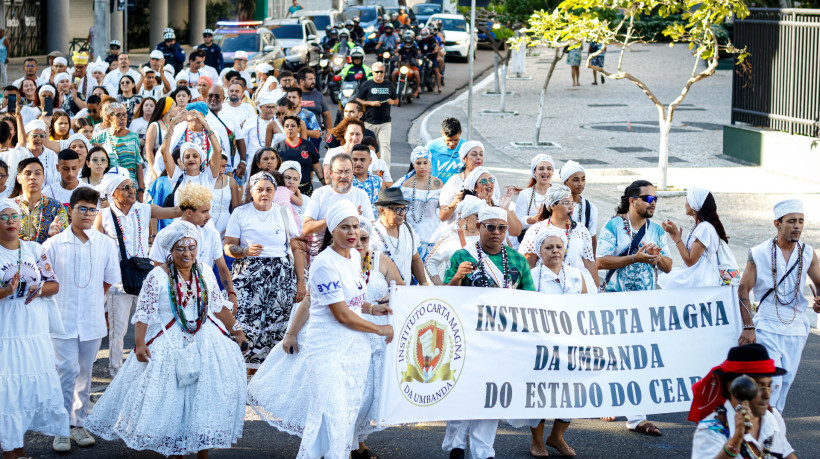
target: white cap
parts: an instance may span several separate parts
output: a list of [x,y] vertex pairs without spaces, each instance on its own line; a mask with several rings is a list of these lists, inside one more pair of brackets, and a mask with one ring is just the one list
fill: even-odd
[[53,61],[53,65],[60,64],[67,66],[69,64],[68,63],[65,57],[59,56],[61,57],[56,57]]
[[507,221],[507,211],[499,207],[489,207],[489,206],[479,211],[478,216],[479,222],[482,222],[495,219],[499,219]]
[[154,49],[149,55],[149,57],[155,59],[163,59],[164,57],[162,51]]
[[276,104],[277,100],[273,93],[270,91],[264,93],[258,98],[257,102],[257,106],[273,105]]
[[234,59],[241,59],[248,60],[248,53],[244,51],[240,50],[235,52]]
[[774,205],[774,218],[779,219],[789,214],[794,213],[803,213],[803,205],[801,200],[795,199],[790,199],[788,200],[781,201]]

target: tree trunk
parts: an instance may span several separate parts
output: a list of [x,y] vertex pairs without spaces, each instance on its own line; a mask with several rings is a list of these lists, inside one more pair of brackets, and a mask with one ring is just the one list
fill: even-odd
[[538,108],[532,145],[533,147],[537,147],[539,142],[541,126],[542,124],[545,100],[548,86],[557,63],[562,56],[561,48],[555,48],[555,56],[545,77],[540,96]]
[[659,147],[659,163],[658,163],[660,182],[660,190],[667,190],[668,186],[667,176],[669,152],[668,153],[669,139],[669,135],[671,128],[671,123],[672,117],[667,115],[664,110],[662,106],[658,107],[659,115],[660,140]]

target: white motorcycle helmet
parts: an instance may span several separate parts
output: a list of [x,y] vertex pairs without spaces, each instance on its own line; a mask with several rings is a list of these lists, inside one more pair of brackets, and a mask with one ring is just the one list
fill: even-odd
[[351,50],[350,54],[350,58],[352,59],[357,58],[357,57],[362,59],[363,60],[365,56],[365,52],[364,51],[361,47],[357,46]]

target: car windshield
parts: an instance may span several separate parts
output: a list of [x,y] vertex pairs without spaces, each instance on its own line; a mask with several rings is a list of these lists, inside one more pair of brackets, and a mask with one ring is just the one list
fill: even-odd
[[302,25],[298,24],[279,24],[273,25],[270,28],[274,35],[278,39],[303,39]]
[[255,33],[217,33],[214,37],[214,42],[220,46],[223,52],[234,52],[242,50],[242,51],[255,52],[259,50],[259,34]]
[[439,18],[435,18],[441,21],[441,26],[443,30],[448,31],[455,31],[466,32],[466,20],[462,19]]
[[319,15],[315,16],[308,16],[313,21],[315,26],[316,26],[317,30],[323,30],[326,26],[330,25],[330,15]]
[[343,12],[344,16],[348,18],[359,17],[360,21],[366,23],[374,21],[376,18],[376,9],[374,8],[358,9],[360,8],[349,8]]
[[413,7],[414,12],[418,15],[430,15],[442,12],[441,11],[441,5],[417,5]]

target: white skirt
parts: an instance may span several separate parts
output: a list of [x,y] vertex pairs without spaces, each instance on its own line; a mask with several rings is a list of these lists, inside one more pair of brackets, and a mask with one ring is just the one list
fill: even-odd
[[24,447],[24,434],[30,430],[49,436],[69,436],[69,417],[64,405],[60,380],[56,370],[54,349],[49,331],[48,308],[43,300],[37,299],[27,306],[24,299],[0,299],[0,443],[5,452]]
[[[199,332],[191,337],[175,324],[156,339],[149,347],[151,358],[148,363],[138,362],[135,352],[131,354],[106,391],[91,411],[85,425],[88,430],[107,440],[121,438],[129,448],[136,450],[151,450],[164,455],[183,455],[213,448],[230,448],[242,435],[244,422],[246,391],[246,371],[243,357],[236,343],[226,336],[210,321],[206,321]],[[201,360],[200,376],[197,382],[182,388],[178,388],[174,351],[192,341],[196,342]]]

